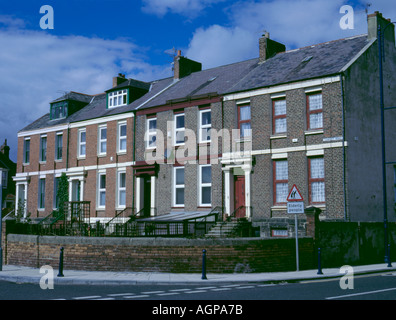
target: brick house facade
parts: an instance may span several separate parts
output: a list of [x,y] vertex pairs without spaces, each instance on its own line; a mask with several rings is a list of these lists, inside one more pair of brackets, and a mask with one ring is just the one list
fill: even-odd
[[[381,221],[381,212],[380,144],[378,69],[377,26],[389,23],[378,13],[368,16],[368,34],[287,51],[284,45],[270,39],[268,33],[259,40],[259,58],[205,70],[201,64],[181,56],[181,51],[174,59],[174,77],[147,83],[119,76],[113,79],[113,87],[102,94],[91,96],[71,92],[51,103],[51,112],[19,132],[17,173],[14,179],[17,185],[17,198],[27,200],[26,211],[37,217],[48,215],[55,208],[54,183],[63,171],[69,177],[69,200],[91,201],[91,218],[107,220],[128,206],[141,217],[155,218],[170,214],[209,213],[214,207],[222,207],[226,214],[246,218],[261,229],[261,236],[282,235],[289,227],[286,205],[286,196],[293,185],[297,185],[304,198],[304,207],[315,206],[322,209],[322,218],[350,221]],[[385,89],[386,105],[396,102],[395,91],[396,58],[393,28],[389,28],[386,36]],[[52,110],[57,110],[58,103],[65,101],[75,108],[62,119],[51,119]],[[394,167],[388,167],[389,208],[393,208]],[[396,115],[390,114],[386,121],[387,134],[393,138]],[[394,139],[388,139],[387,151],[390,158],[396,159]],[[60,140],[63,136],[61,159],[56,159]],[[42,160],[44,144],[47,160]]]

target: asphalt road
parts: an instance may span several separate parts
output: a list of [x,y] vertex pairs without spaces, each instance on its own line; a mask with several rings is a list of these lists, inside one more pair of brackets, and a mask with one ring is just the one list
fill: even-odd
[[396,300],[396,273],[384,273],[360,276],[356,276],[352,279],[329,279],[292,283],[286,283],[262,284],[258,283],[205,285],[204,281],[199,285],[131,285],[127,286],[71,285],[55,285],[53,289],[41,289],[39,284],[21,284],[6,282],[0,282],[0,300],[111,300],[125,300],[134,301],[138,300],[173,301],[181,300],[204,301],[228,300],[233,302],[259,300],[336,300]]

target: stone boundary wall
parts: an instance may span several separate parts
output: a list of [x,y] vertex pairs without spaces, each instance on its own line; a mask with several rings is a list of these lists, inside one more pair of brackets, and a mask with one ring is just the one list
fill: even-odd
[[[206,264],[208,273],[263,272],[296,271],[295,239],[263,239],[253,238],[231,239],[191,239],[169,238],[104,238],[40,236],[8,234],[6,239],[4,260],[5,264],[25,266],[39,268],[44,265],[49,265],[55,268],[59,267],[60,248],[64,247],[64,269],[107,271],[154,272],[189,273],[200,273],[202,269],[202,250],[206,248]],[[300,270],[316,268],[316,256],[314,252],[314,242],[312,238],[300,238],[299,243],[299,252]]]

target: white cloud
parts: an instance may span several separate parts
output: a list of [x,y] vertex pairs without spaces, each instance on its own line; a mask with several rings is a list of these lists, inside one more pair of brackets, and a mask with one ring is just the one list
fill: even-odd
[[[226,26],[214,25],[198,28],[195,32],[186,51],[186,55],[203,63],[204,68],[213,67],[227,63],[240,61],[258,56],[258,41],[265,30],[269,32],[271,38],[285,44],[288,50],[301,47],[360,34],[367,33],[367,22],[364,1],[354,4],[354,30],[342,30],[339,23],[343,15],[339,9],[345,4],[345,0],[277,0],[263,1],[244,1],[236,2],[227,9],[230,23]],[[387,16],[396,10],[387,0],[374,0],[370,10],[380,10]]]
[[49,111],[49,102],[60,96],[66,91],[75,91],[90,94],[100,93],[112,86],[112,77],[120,72],[124,73],[129,77],[147,81],[164,77],[170,75],[170,68],[149,65],[141,54],[142,50],[126,39],[108,40],[78,36],[70,36],[58,37],[44,31],[29,31],[18,27],[23,27],[23,21],[15,23],[3,16],[0,20],[6,27],[0,30],[0,75],[0,96],[1,100],[0,133],[0,144],[7,138],[12,158],[15,162],[17,147],[17,132],[27,125],[45,114]]
[[154,14],[160,17],[164,16],[168,13],[172,13],[182,15],[190,18],[194,18],[198,16],[205,8],[213,4],[225,1],[226,0],[143,0],[143,5],[142,10],[147,13]]
[[206,29],[202,28],[196,30],[186,52],[187,57],[197,61],[202,62],[205,69],[248,59],[257,56],[258,52],[258,46],[256,52],[252,52],[252,48],[255,48],[256,44],[258,45],[258,38],[247,30],[239,27],[229,28],[217,25],[214,25]]

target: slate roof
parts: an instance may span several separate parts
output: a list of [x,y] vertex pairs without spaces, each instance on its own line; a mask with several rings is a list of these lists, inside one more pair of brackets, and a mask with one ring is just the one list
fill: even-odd
[[332,75],[339,74],[343,67],[349,63],[369,42],[366,35],[363,35],[337,40],[280,53],[260,64],[245,77],[230,89],[228,93],[244,91],[262,87],[266,87],[308,79],[312,79]]
[[[165,105],[173,101],[209,95],[213,96],[239,92],[281,84],[339,74],[343,67],[349,63],[369,42],[366,35],[362,35],[328,42],[280,53],[260,64],[258,58],[195,72],[179,80],[175,80],[171,77],[147,83],[131,79],[122,83],[117,87],[122,88],[128,86],[142,86],[150,89],[148,93],[128,105],[114,108],[106,109],[106,93],[93,96],[72,92],[68,94],[71,98],[89,102],[89,104],[65,119],[55,120],[50,120],[49,113],[40,118],[21,130],[25,131],[48,127],[102,117]],[[53,101],[63,101],[65,96]]]

